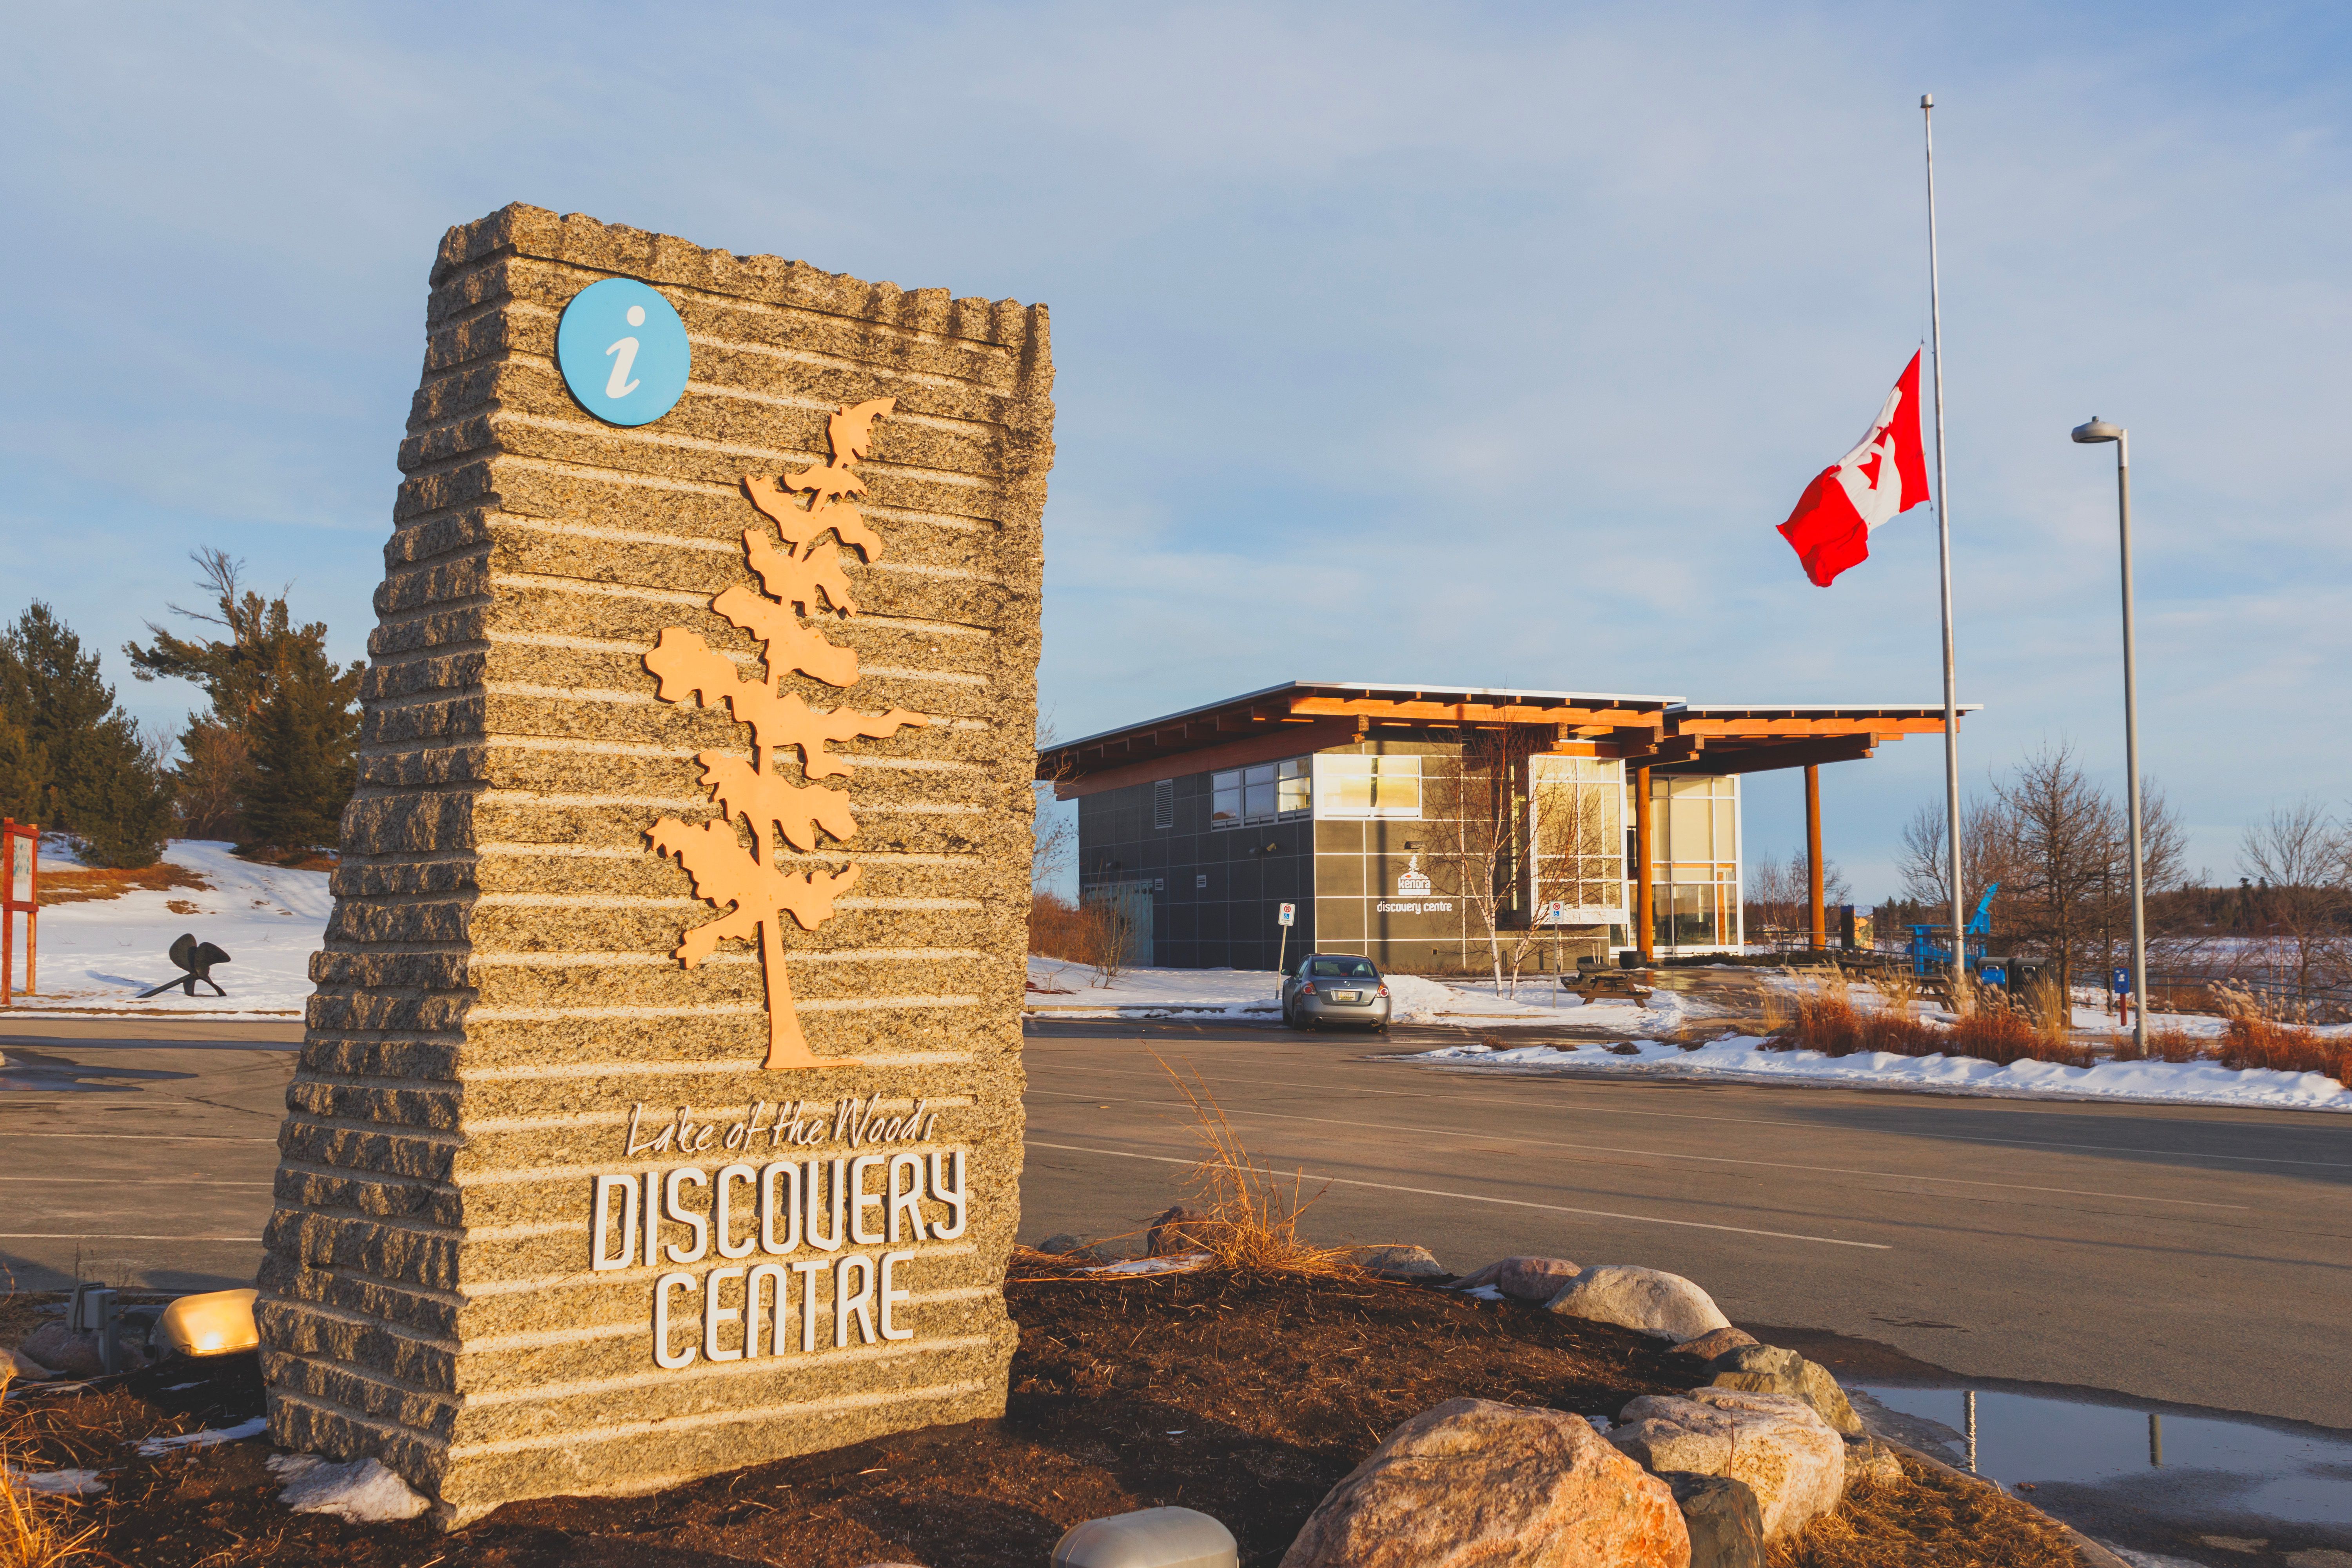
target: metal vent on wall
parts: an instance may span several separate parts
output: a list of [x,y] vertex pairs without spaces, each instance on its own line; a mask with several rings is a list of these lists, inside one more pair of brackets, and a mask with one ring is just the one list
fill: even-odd
[[1156,829],[1171,829],[1175,824],[1175,784],[1172,779],[1155,782],[1153,798],[1154,824]]

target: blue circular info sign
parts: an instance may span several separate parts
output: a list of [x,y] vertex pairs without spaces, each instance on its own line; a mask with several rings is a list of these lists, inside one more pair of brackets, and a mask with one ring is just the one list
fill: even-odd
[[602,421],[623,426],[645,426],[665,416],[679,400],[689,376],[692,354],[681,317],[664,296],[647,284],[630,279],[607,279],[588,286],[572,298],[560,320],[556,360],[568,386],[582,405]]

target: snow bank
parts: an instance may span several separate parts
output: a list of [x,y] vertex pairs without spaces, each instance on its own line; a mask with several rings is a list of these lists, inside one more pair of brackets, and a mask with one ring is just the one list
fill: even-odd
[[[1143,968],[1123,970],[1108,987],[1096,984],[1095,972],[1087,965],[1032,955],[1028,961],[1028,1008],[1047,1016],[1092,1017],[1165,1013],[1271,1022],[1279,1018],[1279,976],[1276,972]],[[1578,1027],[1631,1034],[1664,1031],[1684,1021],[1720,1011],[1685,995],[1659,989],[1645,1005],[1627,1000],[1584,1001],[1570,994],[1554,994],[1549,981],[1523,981],[1517,1000],[1487,981],[1445,981],[1391,973],[1383,977],[1391,993],[1392,1023],[1516,1026],[1556,1025],[1573,1019]]]
[[427,1500],[373,1457],[345,1463],[331,1463],[316,1455],[279,1455],[268,1459],[268,1468],[287,1483],[279,1500],[293,1511],[335,1515],[354,1523],[391,1522],[411,1519],[429,1507]]
[[1570,1054],[1542,1047],[1496,1050],[1471,1044],[1415,1054],[1412,1061],[1522,1072],[1566,1067],[1674,1076],[1860,1083],[1999,1096],[2093,1098],[2199,1104],[2352,1111],[2352,1089],[2317,1073],[2228,1069],[2210,1062],[2103,1062],[2084,1069],[2032,1060],[2006,1065],[1940,1054],[1918,1058],[1875,1052],[1834,1058],[1811,1050],[1764,1051],[1759,1037],[1733,1035],[1690,1051],[1648,1040],[1635,1041],[1635,1053],[1622,1056],[1589,1044]]
[[[313,988],[308,974],[310,955],[320,947],[332,903],[327,873],[271,868],[238,859],[224,841],[174,840],[165,848],[164,860],[205,879],[210,889],[132,890],[114,899],[57,904],[40,910],[37,1002],[17,1008],[18,1016],[89,1010],[213,1016],[299,1015]],[[184,931],[214,943],[232,955],[213,975],[230,994],[219,998],[200,984],[194,999],[175,989],[142,1002],[135,994],[179,973],[166,955],[173,942]]]

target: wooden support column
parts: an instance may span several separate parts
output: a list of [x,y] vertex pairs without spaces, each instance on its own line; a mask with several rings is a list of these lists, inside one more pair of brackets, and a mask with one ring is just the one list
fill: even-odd
[[1653,816],[1651,797],[1651,769],[1645,766],[1635,769],[1636,879],[1636,943],[1644,964],[1654,960],[1654,934],[1653,873]]
[[1809,900],[1811,946],[1816,952],[1828,947],[1824,901],[1824,877],[1822,839],[1819,764],[1807,764],[1804,769],[1804,780],[1809,871]]

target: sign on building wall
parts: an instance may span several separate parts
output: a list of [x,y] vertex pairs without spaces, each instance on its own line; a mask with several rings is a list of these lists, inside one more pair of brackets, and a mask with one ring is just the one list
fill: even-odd
[[1044,309],[912,291],[518,205],[449,232],[434,271],[425,372],[413,409],[366,688],[361,788],[345,817],[336,898],[287,1119],[259,1309],[274,1438],[299,1450],[380,1457],[460,1523],[517,1497],[626,1491],[919,1426],[999,1415],[1014,1335],[1001,1301],[1020,1169],[1019,1015],[1029,842],[1042,506],[1051,452],[1050,363]]

